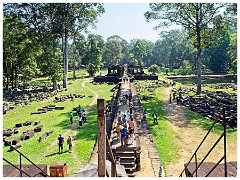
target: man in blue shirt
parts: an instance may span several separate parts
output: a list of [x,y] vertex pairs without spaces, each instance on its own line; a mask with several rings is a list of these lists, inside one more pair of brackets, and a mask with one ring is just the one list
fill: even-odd
[[58,140],[59,152],[60,154],[60,149],[62,154],[63,150],[64,137],[60,136],[62,135],[60,133]]

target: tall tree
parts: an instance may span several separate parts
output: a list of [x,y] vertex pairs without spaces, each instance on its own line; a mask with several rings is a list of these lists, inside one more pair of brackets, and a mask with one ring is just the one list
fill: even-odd
[[175,24],[180,25],[187,29],[191,37],[195,38],[195,45],[197,49],[198,74],[197,94],[201,94],[201,68],[202,64],[201,59],[201,54],[203,42],[203,30],[208,29],[215,16],[218,14],[220,9],[225,6],[225,4],[215,3],[150,3],[151,11],[148,11],[144,14],[147,21],[160,19],[163,21],[159,25],[159,27],[168,26],[174,23]]
[[138,62],[137,64],[138,66],[142,66],[143,64],[143,60],[147,54],[147,41],[143,39],[138,39],[135,44],[134,44],[132,49],[131,50],[132,55],[133,53],[135,60],[136,58]]
[[51,29],[52,34],[55,34],[56,40],[62,38],[62,50],[64,62],[64,71],[63,86],[67,88],[68,68],[68,39],[69,35],[71,36],[76,27],[79,27],[79,31],[86,30],[90,24],[94,28],[97,21],[97,17],[104,12],[103,4],[99,3],[28,3],[11,3],[9,4],[4,4],[4,13],[11,14],[15,14],[24,21],[29,23],[30,27],[35,29],[36,35],[43,41],[44,37],[44,33],[47,29]]
[[108,64],[112,65],[113,64],[117,64],[120,59],[122,59],[123,55],[122,53],[122,49],[123,49],[120,42],[116,40],[110,39],[110,40],[108,39],[106,43],[106,44],[103,56],[105,63]]
[[102,57],[103,51],[105,44],[104,40],[103,40],[102,36],[94,34],[89,34],[87,40],[88,41],[87,46],[87,50],[82,62],[87,68],[87,70],[90,76],[94,76],[95,73],[98,72],[103,65]]

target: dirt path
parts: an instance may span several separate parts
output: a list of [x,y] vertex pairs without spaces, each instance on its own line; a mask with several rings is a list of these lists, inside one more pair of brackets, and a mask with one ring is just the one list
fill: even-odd
[[[178,152],[180,157],[178,163],[174,163],[170,164],[165,168],[166,172],[166,176],[171,177],[178,177],[184,168],[184,163],[187,163],[196,149],[207,132],[207,130],[204,130],[196,125],[190,123],[186,118],[184,108],[176,104],[176,102],[169,103],[169,97],[170,91],[172,87],[164,89],[165,99],[164,108],[168,115],[169,125],[174,131],[178,138],[176,141],[180,150]],[[201,160],[209,150],[216,141],[219,136],[215,133],[210,133],[203,145],[199,150],[197,155],[199,160]],[[237,161],[237,141],[227,139],[227,161]],[[223,156],[223,139],[220,142],[205,161],[209,161],[216,162]]]
[[[85,110],[86,114],[87,114],[94,104],[96,104],[98,97],[98,96],[97,92],[96,92],[89,88],[85,86],[86,81],[87,82],[90,82],[91,80],[89,77],[87,80],[86,78],[82,84],[82,88],[83,87],[87,89],[93,93],[94,94],[94,98],[93,100]],[[79,124],[78,126],[78,121],[75,121],[71,126],[71,128],[66,131],[62,136],[66,138],[70,135],[73,137],[77,135]],[[44,152],[49,152],[49,150],[53,148],[55,145],[56,147],[56,141],[53,141],[51,145],[47,147],[42,155],[46,153]],[[76,156],[74,153],[73,154]]]

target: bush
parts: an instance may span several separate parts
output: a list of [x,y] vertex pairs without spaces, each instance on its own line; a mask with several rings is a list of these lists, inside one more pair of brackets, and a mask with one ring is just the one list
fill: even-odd
[[155,76],[155,74],[160,72],[160,69],[158,65],[154,64],[152,65],[148,68],[148,71],[153,73]]

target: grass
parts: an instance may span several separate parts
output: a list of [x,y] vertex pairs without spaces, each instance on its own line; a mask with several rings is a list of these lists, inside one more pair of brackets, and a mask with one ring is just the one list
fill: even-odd
[[[63,134],[70,129],[69,115],[73,108],[78,106],[80,104],[85,110],[95,97],[89,98],[90,95],[95,96],[92,92],[87,89],[82,87],[83,79],[78,79],[74,81],[69,80],[71,83],[67,91],[59,92],[58,96],[61,94],[68,94],[72,93],[79,94],[85,94],[86,97],[80,99],[76,99],[73,101],[67,100],[63,102],[53,103],[54,97],[48,99],[40,102],[32,102],[31,105],[24,107],[19,106],[14,109],[3,116],[3,128],[13,128],[16,123],[28,121],[41,121],[39,125],[43,125],[43,130],[35,134],[31,139],[20,142],[21,148],[18,149],[36,164],[45,164],[49,165],[54,162],[67,163],[68,169],[68,176],[73,176],[73,173],[80,169],[88,161],[97,138],[97,111],[96,106],[91,108],[87,115],[87,123],[83,123],[83,128],[77,130],[76,140],[74,141],[73,150],[71,154],[66,151],[68,148],[65,142],[63,154],[58,154],[57,138],[60,133]],[[111,92],[108,91],[115,85],[102,84],[100,88],[98,85],[93,85],[90,83],[86,83],[86,85],[107,99],[110,99]],[[54,104],[58,106],[65,106],[64,110],[58,110],[50,111],[44,114],[29,115],[30,113],[49,104]],[[19,164],[19,155],[15,152],[9,152],[9,147],[3,147],[3,156],[11,162],[15,164]],[[54,130],[53,134],[48,137],[42,142],[38,142],[38,138],[47,131]],[[19,128],[19,133],[14,136],[19,137],[22,133],[28,129],[33,129],[34,125]],[[74,121],[78,120],[74,112]],[[28,163],[27,161],[23,159],[23,163]],[[64,137],[66,142],[67,137]]]
[[[145,109],[147,109],[147,113],[148,113],[147,117],[149,126],[159,153],[160,158],[163,165],[163,167],[165,167],[169,164],[178,161],[179,157],[178,153],[176,153],[178,148],[176,141],[177,138],[173,131],[169,126],[167,121],[167,117],[163,104],[164,103],[163,98],[163,94],[162,92],[164,88],[157,88],[155,91],[155,96],[156,98],[151,99],[147,101],[141,101],[142,104]],[[154,111],[156,111],[158,115],[158,125],[153,124],[153,119],[152,115]],[[145,82],[140,82],[143,83]]]

